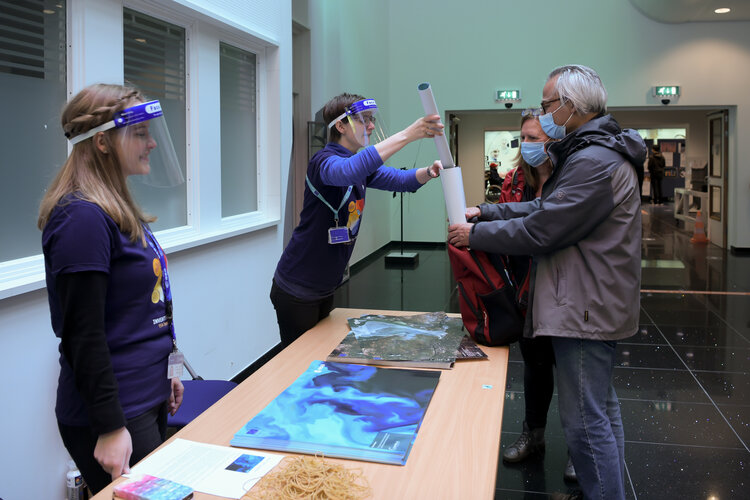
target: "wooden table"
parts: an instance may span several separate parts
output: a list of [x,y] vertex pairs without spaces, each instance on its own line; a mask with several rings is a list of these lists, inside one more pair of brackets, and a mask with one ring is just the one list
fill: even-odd
[[[369,481],[376,499],[493,499],[496,480],[508,358],[508,347],[482,347],[490,359],[457,362],[452,370],[441,370],[441,376],[406,464],[401,466],[337,459],[331,461],[362,469]],[[347,318],[368,314],[408,315],[414,313],[403,311],[380,311],[356,309],[336,309],[325,319],[268,362],[223,398],[170,439],[181,438],[200,442],[227,446],[235,433],[297,378],[313,360],[324,360],[348,332]],[[95,496],[94,500],[111,500],[112,484]],[[217,499],[221,497],[196,492],[195,499]]]

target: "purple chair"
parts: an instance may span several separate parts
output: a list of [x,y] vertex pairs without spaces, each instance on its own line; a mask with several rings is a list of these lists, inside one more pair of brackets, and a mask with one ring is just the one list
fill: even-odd
[[184,390],[183,401],[180,407],[174,416],[168,415],[168,427],[182,428],[237,386],[236,382],[220,380],[205,380],[196,374],[186,359],[184,363],[193,380],[183,380]]

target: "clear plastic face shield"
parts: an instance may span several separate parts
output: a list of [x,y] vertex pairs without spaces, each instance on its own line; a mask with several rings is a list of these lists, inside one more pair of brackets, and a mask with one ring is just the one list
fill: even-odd
[[113,128],[117,129],[115,140],[118,144],[121,163],[126,176],[133,176],[134,180],[155,187],[173,187],[185,182],[184,178],[159,101],[155,100],[130,107],[115,114],[112,120],[75,137],[69,141],[74,145],[92,137],[97,133]]
[[346,108],[346,111],[333,120],[328,126],[329,129],[333,128],[338,122],[342,122],[344,125],[349,127],[356,141],[360,146],[365,147],[379,143],[388,137],[381,115],[378,112],[378,108],[374,99],[364,99],[355,102]]

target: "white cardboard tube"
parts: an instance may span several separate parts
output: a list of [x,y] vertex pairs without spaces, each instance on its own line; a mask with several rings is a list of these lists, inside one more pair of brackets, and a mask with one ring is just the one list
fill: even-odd
[[466,205],[460,166],[455,168],[443,169],[441,173],[441,178],[449,221],[451,225],[466,222]]
[[[419,94],[421,99],[426,116],[435,114],[440,115],[429,83],[421,83],[418,87]],[[451,154],[445,133],[442,135],[435,135],[434,139],[442,165],[447,169],[455,167],[455,164]]]
[[[461,170],[454,163],[445,134],[434,137],[435,142],[441,162],[444,168],[441,173],[441,179],[449,221],[451,225],[466,222],[466,205]],[[429,83],[421,83],[418,87],[419,93],[423,106],[426,115],[439,114],[433,94]]]

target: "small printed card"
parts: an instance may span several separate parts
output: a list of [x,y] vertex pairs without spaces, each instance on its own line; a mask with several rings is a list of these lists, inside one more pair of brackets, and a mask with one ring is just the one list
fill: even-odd
[[239,499],[280,462],[283,456],[261,452],[195,442],[177,438],[162,447],[135,465],[128,476],[135,478],[147,475],[167,479],[189,487],[197,492],[226,498]]
[[115,498],[119,498],[123,500],[185,500],[193,497],[193,489],[187,486],[165,479],[149,475],[132,476],[128,481],[119,484],[114,487],[114,492]]

